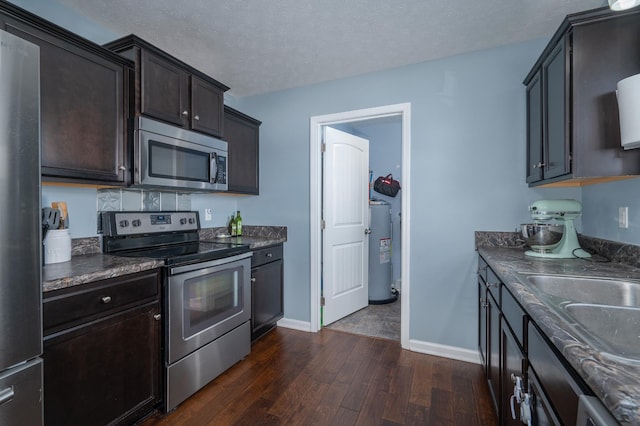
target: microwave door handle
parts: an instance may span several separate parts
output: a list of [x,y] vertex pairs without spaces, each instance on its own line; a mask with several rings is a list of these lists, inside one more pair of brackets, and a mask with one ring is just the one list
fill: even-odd
[[215,153],[211,153],[210,156],[210,183],[216,183],[217,181],[218,167],[218,161],[217,154]]

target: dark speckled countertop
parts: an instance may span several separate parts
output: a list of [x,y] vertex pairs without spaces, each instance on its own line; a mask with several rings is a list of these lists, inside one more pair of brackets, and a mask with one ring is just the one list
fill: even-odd
[[258,249],[286,242],[287,240],[287,228],[280,226],[245,226],[243,228],[243,236],[239,237],[234,237],[220,238],[219,236],[227,232],[226,228],[208,228],[200,230],[199,237],[201,241],[226,242],[234,242],[248,244],[252,250]]
[[130,258],[107,255],[99,253],[95,254],[91,254],[72,256],[71,260],[67,262],[44,265],[43,270],[43,291],[46,292],[74,286],[89,283],[95,281],[162,267],[165,263],[160,260],[140,258]]
[[536,323],[564,356],[569,363],[590,387],[595,394],[622,424],[640,424],[640,362],[617,360],[598,352],[578,334],[574,332],[568,322],[560,316],[517,277],[517,273],[537,273],[567,275],[577,275],[640,280],[640,270],[639,266],[615,262],[600,263],[576,259],[542,259],[525,256],[523,247],[502,247],[484,246],[480,241],[477,248],[479,253],[485,260]]
[[286,239],[279,238],[275,238],[253,237],[242,236],[242,237],[219,238],[203,239],[200,241],[204,242],[219,242],[226,243],[231,242],[241,244],[248,244],[251,250],[255,250],[266,247],[272,246],[276,244],[280,244],[286,242]]
[[[43,266],[43,292],[47,292],[60,289],[84,284],[100,280],[157,268],[164,266],[164,261],[146,258],[130,258],[101,254],[100,249],[100,242],[98,237],[75,239],[72,246],[72,257],[70,261],[56,264],[48,264]],[[287,238],[287,227],[268,227],[246,226],[248,235],[240,237],[217,239],[216,235],[225,228],[213,228],[201,230],[200,241],[240,242],[249,245],[252,250],[286,242]]]

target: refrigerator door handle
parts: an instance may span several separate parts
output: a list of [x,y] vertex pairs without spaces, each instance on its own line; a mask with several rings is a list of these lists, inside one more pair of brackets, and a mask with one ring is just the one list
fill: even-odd
[[14,386],[11,386],[1,391],[0,392],[0,405],[12,401],[15,394],[13,387]]

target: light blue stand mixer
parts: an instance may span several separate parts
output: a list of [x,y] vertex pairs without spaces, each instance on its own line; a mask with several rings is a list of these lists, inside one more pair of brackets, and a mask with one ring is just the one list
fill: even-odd
[[564,231],[560,241],[549,250],[538,251],[530,250],[525,252],[527,256],[546,258],[588,258],[592,256],[580,247],[574,223],[574,219],[581,215],[581,204],[577,200],[567,199],[558,199],[554,200],[540,200],[533,203],[529,208],[533,220],[537,223],[547,223],[552,220],[564,222]]

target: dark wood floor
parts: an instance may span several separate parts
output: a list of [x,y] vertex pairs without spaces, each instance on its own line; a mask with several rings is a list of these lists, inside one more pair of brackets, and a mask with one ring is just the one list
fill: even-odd
[[183,403],[175,410],[165,415],[156,414],[144,422],[143,426],[166,425],[437,425],[497,425],[497,420],[492,407],[487,386],[481,366],[403,350],[398,342],[357,335],[326,329],[318,333],[310,333],[278,328],[253,344],[251,354]]

